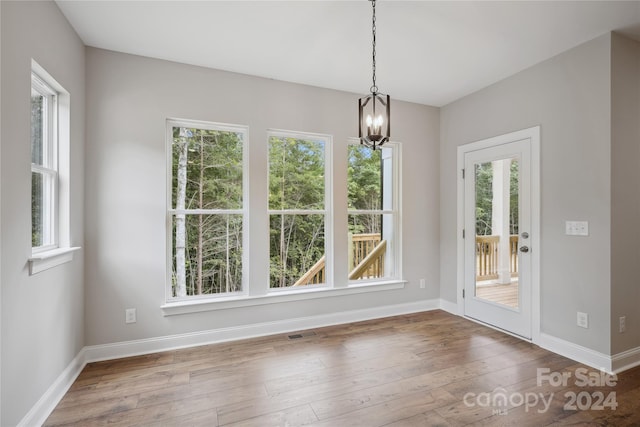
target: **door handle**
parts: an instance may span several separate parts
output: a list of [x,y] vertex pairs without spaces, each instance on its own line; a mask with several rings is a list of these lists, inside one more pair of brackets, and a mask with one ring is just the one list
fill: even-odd
[[521,252],[525,253],[529,252],[529,247],[527,246],[521,246],[520,249]]

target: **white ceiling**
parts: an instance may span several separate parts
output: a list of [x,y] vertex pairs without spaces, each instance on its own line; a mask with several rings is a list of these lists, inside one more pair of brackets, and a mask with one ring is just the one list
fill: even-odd
[[[58,5],[86,45],[117,51],[293,82],[366,94],[371,84],[371,4],[367,0],[308,1],[125,1],[57,0]],[[640,1],[543,1],[539,2],[519,1],[417,1],[379,0],[377,4],[377,80],[380,90],[398,99],[436,106],[444,105],[611,30],[616,30],[640,40]]]

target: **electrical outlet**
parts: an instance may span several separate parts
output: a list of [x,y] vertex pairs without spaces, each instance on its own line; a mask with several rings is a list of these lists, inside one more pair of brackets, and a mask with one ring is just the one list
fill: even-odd
[[426,285],[426,279],[422,278],[421,280],[420,278],[420,287],[421,289],[425,289]]
[[588,314],[586,313],[581,312],[577,312],[577,326],[585,328],[588,328]]
[[125,323],[129,324],[130,323],[136,323],[137,319],[136,318],[136,310],[135,308],[125,309]]
[[626,330],[626,316],[622,316],[620,317],[619,318],[619,331],[620,333],[624,333]]

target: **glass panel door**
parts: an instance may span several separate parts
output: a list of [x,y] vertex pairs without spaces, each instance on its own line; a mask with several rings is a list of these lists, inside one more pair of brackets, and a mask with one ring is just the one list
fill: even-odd
[[519,184],[519,161],[517,157],[509,157],[490,161],[474,163],[475,184],[475,297],[514,308],[519,308],[518,292],[519,288],[518,274]]

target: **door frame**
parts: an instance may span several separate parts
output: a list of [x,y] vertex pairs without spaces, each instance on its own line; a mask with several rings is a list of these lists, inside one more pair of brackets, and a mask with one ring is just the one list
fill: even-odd
[[464,240],[463,236],[464,224],[464,184],[463,173],[466,153],[525,139],[530,139],[531,151],[531,220],[530,240],[532,249],[531,254],[531,342],[535,343],[539,342],[540,336],[540,251],[541,245],[540,234],[540,125],[529,128],[469,143],[457,147],[457,229],[457,288],[456,295],[458,315],[465,317],[463,293],[464,287]]

